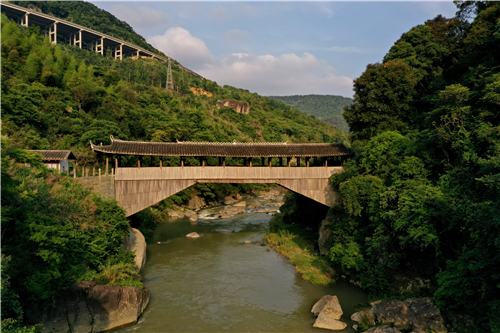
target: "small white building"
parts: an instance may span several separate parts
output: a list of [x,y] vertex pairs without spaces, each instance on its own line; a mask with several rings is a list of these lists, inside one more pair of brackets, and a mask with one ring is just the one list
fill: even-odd
[[33,152],[41,154],[43,156],[42,161],[44,165],[51,169],[56,169],[62,172],[69,172],[69,160],[76,160],[75,155],[69,150],[26,150],[29,152]]

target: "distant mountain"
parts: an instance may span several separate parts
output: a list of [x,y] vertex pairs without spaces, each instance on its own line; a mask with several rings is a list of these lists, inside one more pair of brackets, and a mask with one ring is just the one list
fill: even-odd
[[294,95],[292,96],[268,96],[271,98],[281,101],[302,111],[309,115],[313,115],[322,121],[344,130],[349,130],[349,128],[342,116],[344,106],[352,104],[353,100],[347,97],[330,95]]

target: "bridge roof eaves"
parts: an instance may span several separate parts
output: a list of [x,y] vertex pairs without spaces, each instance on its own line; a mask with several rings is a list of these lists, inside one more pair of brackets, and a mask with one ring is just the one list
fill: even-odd
[[221,142],[143,142],[127,141],[115,139],[111,136],[112,144],[106,146],[94,145],[91,141],[91,147],[93,151],[107,154],[122,155],[165,156],[196,156],[231,157],[312,157],[349,156],[354,154],[353,150],[342,143],[315,143],[299,144],[277,143],[253,143]]

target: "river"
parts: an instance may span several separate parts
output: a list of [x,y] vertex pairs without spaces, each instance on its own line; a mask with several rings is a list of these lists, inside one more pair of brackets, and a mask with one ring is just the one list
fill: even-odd
[[[350,318],[355,304],[367,301],[365,292],[345,282],[339,282],[331,287],[317,286],[303,280],[288,260],[262,244],[262,238],[269,230],[270,214],[255,212],[222,220],[215,217],[220,207],[199,211],[200,220],[193,225],[187,218],[158,224],[147,250],[147,263],[142,273],[145,285],[151,290],[151,301],[137,324],[114,331],[117,332],[292,332],[328,332],[311,327],[316,319],[310,311],[315,302],[325,295],[337,295],[344,312],[342,319],[349,327],[341,332],[354,332]],[[197,232],[201,237],[197,239],[189,239],[184,236],[191,232]],[[233,229],[235,233],[219,233],[214,231],[219,228]],[[244,244],[245,240],[251,240],[251,244]]]

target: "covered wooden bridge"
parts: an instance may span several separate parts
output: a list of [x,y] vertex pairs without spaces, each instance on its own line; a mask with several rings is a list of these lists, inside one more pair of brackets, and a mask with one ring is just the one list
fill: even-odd
[[[337,194],[329,184],[330,175],[343,171],[342,164],[345,159],[353,155],[353,151],[341,143],[299,144],[277,143],[240,143],[186,142],[168,143],[123,141],[111,137],[111,145],[105,146],[90,144],[94,151],[106,155],[107,165],[110,158],[114,158],[115,168],[115,198],[127,212],[127,217],[160,201],[198,182],[217,183],[275,183],[331,207],[339,199]],[[121,167],[120,158],[126,155],[137,156],[137,167]],[[177,157],[179,161],[178,166],[164,166],[164,157]],[[157,158],[148,158],[150,164],[146,167],[143,161],[145,156]],[[235,159],[239,161],[240,166],[234,166]],[[198,163],[191,163],[195,157]]]

